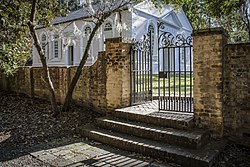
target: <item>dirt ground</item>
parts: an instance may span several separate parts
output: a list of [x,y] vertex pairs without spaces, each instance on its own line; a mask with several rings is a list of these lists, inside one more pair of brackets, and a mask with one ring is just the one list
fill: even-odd
[[94,112],[90,109],[74,105],[69,112],[63,112],[59,117],[55,118],[51,116],[51,107],[48,101],[37,99],[32,99],[27,96],[22,94],[18,95],[14,93],[0,91],[0,157],[0,161],[2,160],[11,159],[12,155],[11,154],[15,155],[16,150],[20,148],[25,148],[33,146],[42,143],[46,143],[58,138],[77,137],[76,129],[80,126],[92,122],[94,118],[100,116],[100,115]]
[[[81,106],[72,105],[70,111],[62,113],[59,117],[55,118],[51,116],[51,108],[49,102],[39,99],[32,99],[25,95],[21,94],[20,95],[9,92],[0,91],[0,163],[1,167],[1,162],[8,161],[9,165],[6,166],[47,166],[28,155],[21,156],[24,149],[43,143],[49,142],[58,138],[80,138],[77,134],[77,128],[83,125],[92,122],[97,117],[102,116],[94,112],[89,108],[85,108]],[[243,147],[229,142],[224,151],[220,154],[218,166],[223,167],[228,167],[233,166],[238,167],[246,167],[250,166],[250,148]],[[11,160],[13,158],[13,162],[7,160]]]

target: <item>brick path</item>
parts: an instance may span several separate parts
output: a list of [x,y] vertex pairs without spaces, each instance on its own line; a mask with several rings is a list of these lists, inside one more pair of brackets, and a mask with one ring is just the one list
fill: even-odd
[[102,144],[94,142],[93,143],[86,141],[80,141],[72,142],[72,140],[65,140],[60,141],[56,141],[49,143],[46,145],[38,146],[31,149],[34,149],[30,151],[30,155],[41,161],[46,164],[53,166],[65,166],[69,167],[82,166],[88,166],[95,167],[102,166],[109,167],[113,166],[140,167],[170,167],[169,165],[165,165],[154,162],[146,160],[139,159],[134,154],[116,149],[111,147],[106,146]]
[[158,104],[158,100],[154,100],[152,101],[146,102],[142,104],[132,106],[119,109],[115,110],[118,111],[132,113],[142,115],[146,115],[156,117],[166,118],[181,119],[192,119],[193,117],[193,113],[178,112],[166,111],[159,111]]
[[131,112],[140,114],[145,115],[150,113],[159,111],[158,106],[158,100],[153,100],[152,102],[150,101],[146,102],[142,104],[130,106],[131,107],[127,107],[120,109],[118,110],[120,111]]

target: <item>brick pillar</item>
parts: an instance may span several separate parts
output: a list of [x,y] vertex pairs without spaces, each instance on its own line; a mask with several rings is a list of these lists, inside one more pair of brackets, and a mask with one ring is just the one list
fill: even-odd
[[130,68],[129,64],[130,50],[131,44],[122,42],[122,38],[111,38],[113,39],[108,39],[105,41],[106,47],[107,65],[106,74],[107,78],[106,83],[106,92],[107,108],[109,109],[113,109],[122,107],[129,106],[130,102]]
[[211,28],[213,29],[194,30],[193,35],[194,69],[194,113],[196,122],[198,126],[209,129],[214,137],[223,137],[223,116],[222,118],[223,104],[222,98],[223,96],[223,84],[222,79],[223,63],[223,49],[226,44],[227,40],[227,34],[224,29],[220,28]]

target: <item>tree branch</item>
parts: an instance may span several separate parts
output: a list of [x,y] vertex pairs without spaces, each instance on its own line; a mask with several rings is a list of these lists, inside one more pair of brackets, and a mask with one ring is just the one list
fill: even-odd
[[82,70],[86,62],[89,55],[89,50],[93,39],[96,33],[101,26],[108,17],[117,12],[121,11],[122,8],[132,2],[131,0],[130,0],[125,3],[121,3],[113,9],[106,12],[103,12],[99,15],[98,13],[98,21],[92,31],[87,42],[87,44],[84,51],[83,57],[79,65],[68,89],[67,95],[66,95],[62,109],[62,111],[67,111],[70,103],[72,99],[73,92],[78,80],[79,80],[80,76],[81,76]]
[[35,18],[36,10],[36,6],[37,0],[33,0],[32,3],[32,7],[30,17],[30,22],[33,24]]
[[30,19],[28,23],[29,29],[34,42],[34,44],[38,52],[40,59],[42,63],[44,75],[44,80],[46,81],[48,89],[50,93],[50,99],[53,112],[53,115],[56,116],[60,113],[58,109],[57,102],[56,104],[55,90],[52,82],[50,76],[49,69],[47,64],[45,55],[39,42],[38,37],[36,33],[34,23],[36,10],[36,6],[37,0],[33,0],[32,3],[32,7],[30,17]]

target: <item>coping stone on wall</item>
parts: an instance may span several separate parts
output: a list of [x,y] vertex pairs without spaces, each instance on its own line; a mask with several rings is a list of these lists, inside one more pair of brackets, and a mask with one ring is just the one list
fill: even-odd
[[218,34],[222,34],[226,36],[227,37],[229,36],[228,33],[224,28],[220,27],[217,27],[213,28],[209,28],[203,29],[193,30],[192,36],[195,36],[200,35],[198,36],[205,35],[209,35]]

